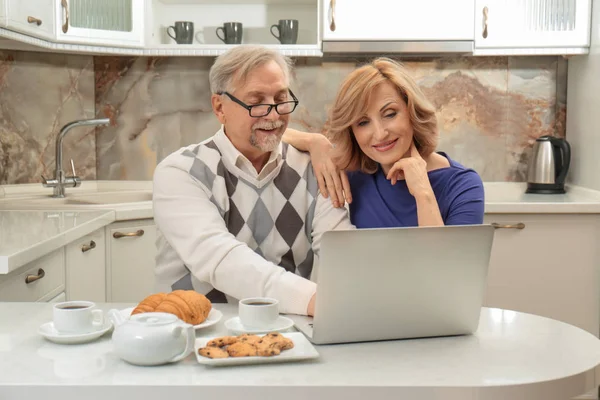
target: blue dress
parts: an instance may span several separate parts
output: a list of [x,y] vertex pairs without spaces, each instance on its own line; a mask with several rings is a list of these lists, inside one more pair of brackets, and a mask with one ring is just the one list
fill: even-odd
[[[353,200],[350,206],[350,214],[351,222],[358,228],[409,227],[418,225],[417,211],[415,198],[411,195],[404,180],[400,180],[393,186],[388,179],[380,166],[375,174],[366,174],[362,172],[352,172],[348,174]],[[474,170],[467,168],[452,160],[444,152],[438,152],[449,160],[450,167],[434,170],[427,173],[439,207],[441,215],[445,225],[459,225],[482,224],[484,213],[484,192],[482,180]]]

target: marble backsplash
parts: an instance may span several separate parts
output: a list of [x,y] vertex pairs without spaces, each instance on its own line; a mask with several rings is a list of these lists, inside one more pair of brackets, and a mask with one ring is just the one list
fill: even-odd
[[[214,59],[199,57],[143,58],[127,57],[95,57],[6,51],[0,54],[0,184],[13,183],[41,182],[40,175],[52,176],[54,165],[54,141],[61,126],[75,119],[110,116],[115,123],[107,127],[75,129],[67,135],[64,148],[65,170],[70,158],[74,159],[78,175],[85,179],[150,180],[157,163],[170,153],[183,146],[200,141],[214,134],[220,125],[211,111],[208,81],[208,71]],[[530,148],[536,137],[548,134],[565,136],[567,61],[560,57],[451,57],[445,58],[403,60],[437,109],[440,122],[440,143],[438,148],[460,162],[477,170],[485,181],[524,181]],[[301,103],[293,115],[292,127],[318,132],[325,121],[327,110],[343,77],[363,60],[298,58],[296,63],[294,90]]]

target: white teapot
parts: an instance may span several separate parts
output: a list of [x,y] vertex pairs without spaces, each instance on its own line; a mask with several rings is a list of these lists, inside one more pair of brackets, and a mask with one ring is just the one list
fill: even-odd
[[180,361],[194,351],[195,333],[193,326],[184,322],[172,314],[156,312],[143,313],[133,315],[128,318],[123,316],[119,311],[114,309],[107,312],[115,327],[112,337],[114,350],[119,357],[132,364],[148,366],[149,365],[158,365]]

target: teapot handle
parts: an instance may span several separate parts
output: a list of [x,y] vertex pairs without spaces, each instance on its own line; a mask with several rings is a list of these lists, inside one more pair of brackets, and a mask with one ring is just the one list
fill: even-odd
[[187,337],[185,350],[180,354],[174,357],[170,362],[174,362],[182,360],[194,351],[195,342],[196,338],[195,334],[195,330],[193,326],[189,324],[183,324],[174,328],[174,333],[178,330],[180,331],[184,328]]

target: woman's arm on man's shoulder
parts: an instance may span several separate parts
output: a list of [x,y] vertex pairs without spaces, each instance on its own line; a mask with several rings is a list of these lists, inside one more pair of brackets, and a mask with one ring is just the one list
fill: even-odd
[[311,163],[316,176],[321,194],[326,198],[330,196],[330,200],[335,207],[340,207],[344,206],[345,202],[351,203],[352,200],[348,178],[346,172],[338,168],[334,162],[332,150],[333,146],[324,134],[316,133],[310,133],[287,128],[282,138],[283,142],[288,144],[301,151],[309,152],[311,159]]

